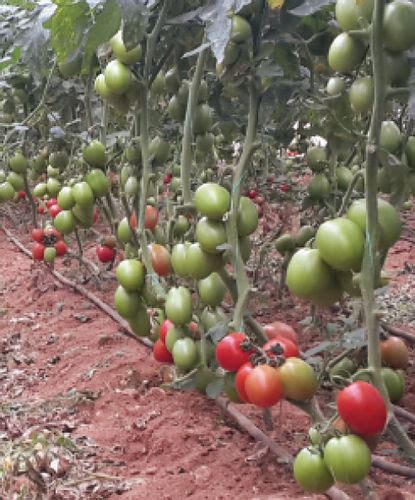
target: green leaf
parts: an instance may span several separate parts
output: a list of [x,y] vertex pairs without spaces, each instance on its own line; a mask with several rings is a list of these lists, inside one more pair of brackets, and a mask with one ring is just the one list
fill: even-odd
[[45,23],[45,27],[50,29],[51,35],[51,44],[57,58],[58,64],[64,64],[69,58],[75,54],[80,54],[85,43],[84,36],[86,30],[91,20],[89,7],[85,0],[53,0],[57,7],[53,16],[48,23]]
[[334,0],[306,0],[303,4],[293,9],[289,10],[290,13],[297,16],[307,16],[313,14],[317,12],[327,5],[334,3]]
[[208,398],[213,399],[217,399],[222,392],[223,392],[224,386],[224,379],[222,378],[218,378],[207,385],[206,390],[206,394]]
[[217,344],[220,340],[226,336],[227,332],[227,325],[223,323],[218,323],[218,324],[210,329],[206,334],[206,338],[211,339],[214,344]]
[[123,23],[123,41],[127,50],[130,50],[134,48],[140,43],[144,36],[148,23],[148,17],[149,15],[145,0],[118,0],[118,4],[120,9]]
[[95,15],[95,22],[86,34],[86,43],[82,66],[82,72],[88,74],[89,74],[92,61],[98,47],[109,40],[118,30],[121,22],[121,14],[116,0],[108,0],[99,13]]

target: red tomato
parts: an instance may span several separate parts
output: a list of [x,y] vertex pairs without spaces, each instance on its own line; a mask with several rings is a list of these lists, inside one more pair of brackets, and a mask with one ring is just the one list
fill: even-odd
[[289,184],[283,183],[279,185],[279,189],[280,191],[285,193],[289,192],[290,188]]
[[44,229],[44,233],[45,237],[50,238],[53,236],[56,240],[60,240],[62,237],[61,233],[54,227],[53,226],[49,226]]
[[24,191],[19,191],[18,194],[18,198],[21,199],[25,199],[26,197],[26,192]]
[[55,198],[50,198],[46,203],[46,205],[48,209],[52,206],[57,204],[57,199]]
[[263,205],[265,201],[264,199],[265,198],[261,196],[257,196],[255,200],[255,202],[259,205]]
[[95,207],[94,206],[93,215],[93,224],[96,224],[98,222],[99,218],[99,210]]
[[256,190],[249,190],[247,194],[248,197],[253,200],[256,198],[257,194]]
[[54,218],[59,214],[62,210],[59,206],[58,204],[53,204],[55,205],[51,205],[48,210],[51,217]]
[[32,255],[35,260],[43,261],[44,257],[45,246],[41,243],[37,242],[35,242],[32,247]]
[[174,323],[171,321],[167,319],[161,323],[159,331],[159,339],[164,343],[165,343],[166,337],[169,330],[174,327]]
[[276,337],[285,338],[291,341],[296,344],[298,344],[298,337],[296,331],[292,327],[285,323],[278,321],[274,321],[273,323],[265,325],[263,329],[269,340],[276,338]]
[[355,433],[364,436],[374,435],[383,431],[387,420],[387,411],[385,403],[381,394],[375,387],[368,383],[363,381],[356,381],[345,388],[338,393],[336,402],[339,415],[350,429]]
[[145,221],[144,223],[145,229],[149,229],[149,230],[153,231],[157,225],[159,216],[157,208],[154,207],[150,205],[147,205],[145,211]]
[[252,403],[262,408],[267,408],[276,404],[283,396],[283,385],[278,370],[267,365],[258,365],[249,372],[245,381],[245,389],[248,400]]
[[169,175],[165,175],[163,179],[164,186],[165,185],[167,185],[171,183],[171,177]]
[[241,366],[249,361],[249,358],[253,351],[245,351],[241,349],[240,344],[249,338],[242,332],[232,332],[222,339],[216,346],[216,358],[220,366],[224,369],[229,371],[236,372]]
[[249,362],[242,365],[238,370],[236,374],[235,381],[235,387],[239,397],[243,401],[250,402],[245,389],[245,382],[248,375],[254,368],[252,364]]
[[68,249],[68,248],[64,240],[58,240],[55,244],[54,246],[56,250],[56,255],[58,256],[62,256],[66,254]]
[[130,225],[132,229],[136,229],[137,227],[137,218],[135,212],[133,212],[130,217]]
[[45,206],[42,204],[40,204],[37,209],[37,212],[40,214],[44,214],[46,210]]
[[100,245],[96,247],[96,253],[99,260],[103,263],[111,262],[114,260],[116,252],[115,249],[107,246],[101,245],[103,246]]
[[36,242],[40,242],[39,243],[43,242],[44,236],[44,232],[42,228],[34,228],[31,233],[31,239]]
[[197,323],[193,321],[187,325],[189,330],[194,334],[199,334],[199,327]]
[[171,363],[173,362],[173,358],[172,354],[168,351],[164,343],[159,339],[155,342],[155,343],[153,347],[153,355],[156,360],[162,363]]
[[[270,350],[272,347],[279,344],[282,348],[283,352],[282,355],[284,358],[295,357],[299,357],[300,354],[297,345],[288,339],[281,337],[277,337],[271,340],[264,344],[263,349],[266,351]],[[270,357],[272,357],[275,355],[273,353],[269,353]]]
[[171,264],[170,255],[168,251],[164,246],[154,243],[153,243],[148,247],[151,255],[152,265],[154,270],[158,275],[163,277],[168,275],[171,271]]

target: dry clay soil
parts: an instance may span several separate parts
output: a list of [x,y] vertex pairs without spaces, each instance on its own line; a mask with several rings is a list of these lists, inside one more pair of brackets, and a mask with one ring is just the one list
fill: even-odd
[[[105,498],[129,500],[144,499],[255,499],[324,498],[324,495],[306,495],[296,484],[289,470],[245,433],[211,401],[193,392],[179,392],[161,388],[164,374],[148,348],[122,334],[117,324],[85,298],[55,281],[42,265],[35,264],[15,247],[0,230],[0,405],[0,445],[24,443],[35,433],[48,431],[50,441],[59,434],[65,436],[78,447],[61,460],[59,473],[45,474],[46,488],[40,497],[47,499],[98,499]],[[305,444],[309,420],[304,414],[286,403],[273,409],[274,431],[269,433],[276,442],[294,454]],[[372,469],[371,478],[380,499],[415,499],[415,487],[410,480]],[[407,278],[400,273],[403,264],[415,263],[415,245],[402,240],[391,252],[387,266],[394,274],[393,288],[397,293]],[[287,321],[301,329],[297,322],[305,315],[301,305],[291,306],[285,309],[264,305],[261,321],[272,318]],[[410,410],[415,408],[414,369],[411,365],[407,378],[408,391],[401,405]],[[115,282],[106,281],[103,291],[94,291],[110,304]],[[243,412],[263,429],[259,411],[245,405]],[[303,349],[317,342],[312,334],[306,333],[301,339]],[[32,484],[25,475],[15,478],[15,488]],[[347,490],[352,499],[363,497],[356,486]],[[29,246],[29,239],[20,233],[20,238]],[[407,429],[414,436],[413,426]],[[0,498],[7,498],[4,490]],[[415,226],[412,215],[411,226]]]

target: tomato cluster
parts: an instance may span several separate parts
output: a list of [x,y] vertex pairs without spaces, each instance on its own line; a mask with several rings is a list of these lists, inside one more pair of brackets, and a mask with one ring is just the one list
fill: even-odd
[[317,388],[317,378],[311,366],[299,358],[300,353],[297,344],[297,334],[290,326],[280,322],[275,322],[263,328],[269,339],[261,348],[253,346],[245,333],[241,332],[232,332],[227,335],[217,344],[215,353],[216,359],[220,367],[235,374],[233,382],[238,400],[233,397],[233,401],[251,403],[263,408],[271,407],[280,401],[283,397],[295,401],[305,401],[312,398]]
[[35,260],[49,262],[49,263],[54,261],[56,257],[63,257],[67,252],[68,248],[61,234],[53,226],[47,226],[44,228],[34,228],[31,233],[31,238],[33,242],[32,249],[32,255]]
[[[338,301],[345,291],[351,296],[360,295],[359,276],[363,259],[365,243],[366,215],[366,206],[365,199],[354,201],[348,211],[346,217],[339,217],[325,222],[319,227],[315,236],[315,248],[304,248],[297,251],[292,257],[288,265],[286,281],[288,288],[294,295],[308,300],[317,305],[329,305]],[[379,252],[386,250],[398,240],[401,232],[401,224],[398,212],[391,204],[382,199],[378,200],[379,239],[376,246]]]

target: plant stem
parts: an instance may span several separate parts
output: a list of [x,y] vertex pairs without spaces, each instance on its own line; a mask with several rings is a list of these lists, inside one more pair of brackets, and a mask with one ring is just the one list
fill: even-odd
[[24,188],[29,200],[31,208],[32,218],[32,222],[34,227],[37,227],[37,215],[36,206],[29,185],[27,174],[27,172],[26,171],[23,175],[24,183]]
[[181,181],[183,193],[183,202],[186,204],[191,203],[191,193],[190,178],[192,162],[192,152],[191,148],[193,135],[193,119],[194,113],[198,100],[198,94],[207,55],[207,50],[205,49],[199,53],[195,71],[189,91],[183,134],[181,158]]
[[[371,51],[373,68],[374,90],[374,98],[373,111],[369,130],[366,151],[366,181],[365,186],[367,219],[366,224],[366,241],[362,272],[362,289],[366,331],[368,342],[368,367],[372,370],[374,383],[382,393],[386,402],[390,405],[386,388],[381,375],[381,360],[379,344],[380,340],[379,317],[376,311],[375,286],[377,281],[378,267],[376,260],[376,250],[378,218],[378,202],[377,198],[378,176],[378,160],[381,124],[384,114],[384,106],[386,94],[386,83],[384,71],[383,34],[383,16],[385,4],[385,0],[375,0],[371,34]],[[393,415],[389,423],[389,430],[397,443],[409,458],[415,459],[415,447]]]
[[163,297],[165,294],[164,290],[160,283],[156,274],[154,273],[151,260],[147,246],[147,240],[144,223],[149,178],[150,172],[149,141],[149,83],[151,76],[151,72],[156,44],[158,37],[166,19],[168,4],[169,6],[171,0],[165,0],[161,8],[158,18],[154,27],[147,40],[147,47],[144,68],[142,103],[140,117],[140,138],[142,158],[142,171],[138,220],[138,231],[143,261],[151,281],[151,284],[155,289],[157,295]]
[[231,209],[227,224],[228,241],[232,249],[232,259],[235,272],[238,296],[234,312],[233,321],[235,329],[243,329],[243,317],[249,297],[250,285],[246,272],[240,249],[237,224],[242,182],[252,154],[257,129],[259,100],[258,98],[254,80],[251,78],[248,84],[249,90],[249,110],[248,121],[242,154],[235,170],[233,181],[233,186],[231,200]]

